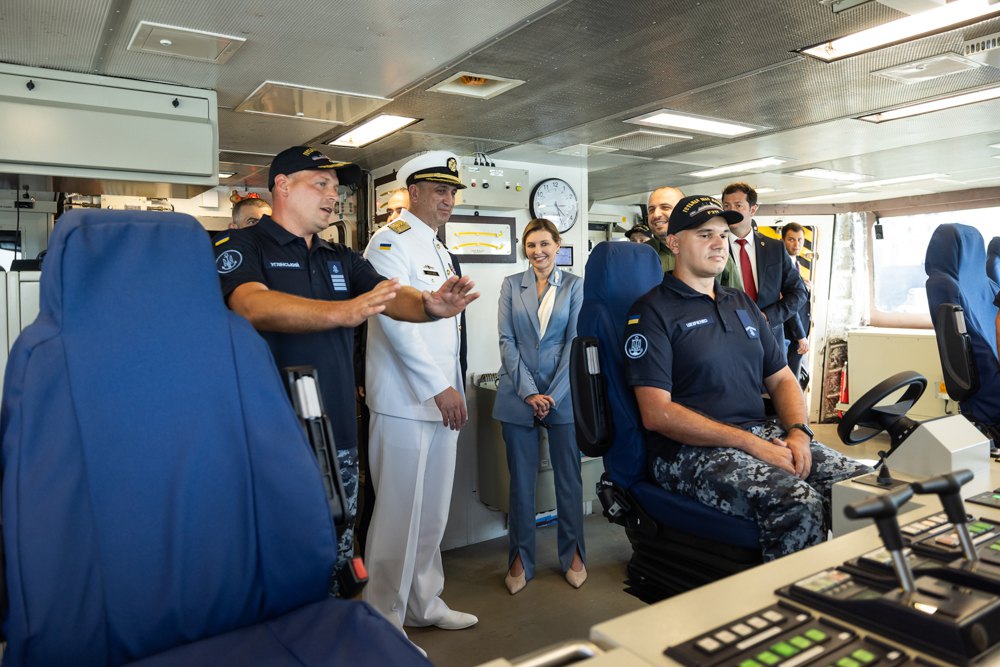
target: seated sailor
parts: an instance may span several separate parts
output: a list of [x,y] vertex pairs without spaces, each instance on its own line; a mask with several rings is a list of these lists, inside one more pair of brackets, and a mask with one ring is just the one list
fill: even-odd
[[[743,291],[722,286],[717,279],[727,263],[730,217],[740,214],[723,210],[718,201],[706,196],[684,197],[671,212],[666,243],[676,257],[675,271],[666,273],[662,283],[640,298],[630,310],[624,336],[628,383],[633,387],[646,433],[649,467],[655,481],[669,491],[686,495],[723,512],[755,521],[759,525],[762,555],[768,561],[824,541],[830,524],[830,496],[833,483],[867,472],[871,469],[816,442],[809,427],[804,397],[762,313]],[[764,384],[779,416],[777,423],[767,421],[760,389]]]

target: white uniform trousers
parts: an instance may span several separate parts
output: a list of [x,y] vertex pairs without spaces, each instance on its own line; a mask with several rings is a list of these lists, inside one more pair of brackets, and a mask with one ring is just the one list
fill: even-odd
[[397,627],[433,625],[447,614],[450,608],[439,598],[444,588],[444,577],[440,548],[448,518],[456,458],[458,433],[437,422],[413,420],[371,412],[369,445],[370,465],[376,498],[366,549],[366,563],[370,579],[362,598]]

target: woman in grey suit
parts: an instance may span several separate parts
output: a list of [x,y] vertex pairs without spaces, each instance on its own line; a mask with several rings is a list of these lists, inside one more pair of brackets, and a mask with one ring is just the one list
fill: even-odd
[[558,515],[558,547],[561,566],[569,583],[577,589],[585,582],[581,468],[575,435],[569,385],[569,353],[583,299],[582,279],[556,268],[556,256],[561,240],[555,225],[544,219],[530,220],[523,234],[523,248],[531,266],[527,271],[504,278],[499,303],[499,340],[502,362],[493,417],[501,422],[510,474],[510,550],[505,584],[512,595],[522,590],[535,573],[535,487],[539,461],[539,440],[542,428],[547,429],[550,457],[554,473]]

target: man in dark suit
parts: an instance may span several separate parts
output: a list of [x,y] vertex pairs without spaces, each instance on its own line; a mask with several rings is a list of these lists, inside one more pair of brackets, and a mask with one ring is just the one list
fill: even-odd
[[[807,297],[806,301],[797,313],[785,323],[785,331],[786,337],[789,342],[787,359],[789,367],[796,379],[800,379],[800,369],[802,358],[809,350],[808,336],[811,328],[811,299]],[[796,269],[801,271],[798,258],[805,242],[805,232],[801,225],[795,222],[790,222],[782,227],[782,241]],[[809,282],[803,279],[808,294],[811,290]]]
[[784,349],[784,327],[786,322],[794,316],[808,299],[808,294],[802,281],[797,267],[790,262],[784,244],[777,240],[768,238],[753,230],[753,216],[757,210],[757,193],[749,184],[739,182],[728,185],[723,192],[722,204],[724,210],[733,210],[742,214],[742,220],[730,225],[730,253],[738,268],[743,281],[744,290],[764,314],[780,346]]

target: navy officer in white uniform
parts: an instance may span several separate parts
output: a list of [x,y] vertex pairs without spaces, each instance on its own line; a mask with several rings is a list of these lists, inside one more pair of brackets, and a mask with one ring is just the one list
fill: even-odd
[[[445,584],[440,549],[449,512],[459,431],[468,419],[459,359],[460,332],[458,316],[419,326],[378,316],[369,321],[366,369],[366,398],[371,413],[369,451],[376,500],[366,548],[369,582],[363,598],[397,626],[433,626],[455,630],[472,626],[479,620],[474,615],[451,610],[440,597]],[[450,219],[460,181],[458,157],[447,151],[432,151],[411,159],[400,168],[396,178],[407,186],[410,204],[394,222],[375,232],[364,255],[380,274],[397,276],[402,284],[433,292],[456,273],[447,249],[436,237],[437,229]]]

